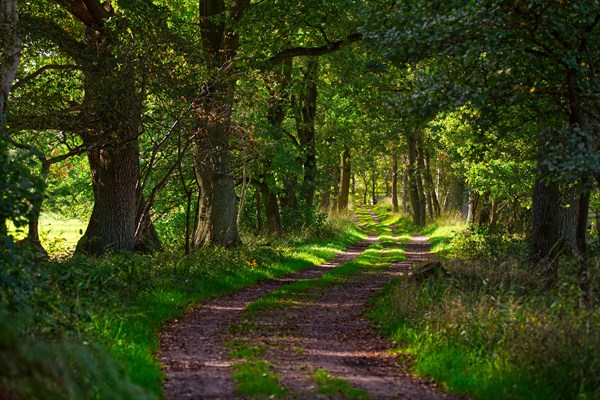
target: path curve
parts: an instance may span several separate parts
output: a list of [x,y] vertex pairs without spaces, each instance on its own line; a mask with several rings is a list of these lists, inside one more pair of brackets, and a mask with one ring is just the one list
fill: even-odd
[[309,299],[303,304],[269,311],[269,315],[263,315],[257,322],[266,327],[262,336],[253,331],[254,337],[250,339],[253,345],[266,345],[267,351],[265,357],[280,377],[283,385],[288,388],[300,398],[320,398],[311,377],[318,369],[327,370],[333,377],[345,379],[352,387],[366,390],[373,399],[405,398],[412,399],[452,399],[457,398],[441,392],[432,383],[409,376],[389,350],[393,347],[392,343],[375,332],[364,315],[368,298],[396,276],[405,274],[415,266],[430,260],[434,257],[428,250],[427,238],[417,234],[405,246],[407,258],[382,272],[366,271],[362,276],[328,290],[317,298]]
[[227,337],[227,331],[231,324],[240,320],[244,309],[250,303],[271,291],[295,281],[317,278],[328,271],[357,257],[378,238],[370,235],[367,239],[350,245],[346,250],[340,253],[330,262],[279,278],[264,281],[257,285],[244,289],[226,297],[210,300],[192,309],[182,317],[169,321],[159,336],[159,360],[163,366],[165,377],[163,391],[167,399],[180,399],[233,398],[233,383],[231,379],[232,363],[223,342]]

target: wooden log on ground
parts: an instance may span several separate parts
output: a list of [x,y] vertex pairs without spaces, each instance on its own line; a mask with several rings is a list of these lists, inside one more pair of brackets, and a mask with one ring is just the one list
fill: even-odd
[[411,274],[414,279],[420,282],[426,279],[430,278],[434,276],[449,276],[451,275],[447,270],[443,268],[442,264],[438,261],[434,261],[426,264],[414,270],[412,274]]

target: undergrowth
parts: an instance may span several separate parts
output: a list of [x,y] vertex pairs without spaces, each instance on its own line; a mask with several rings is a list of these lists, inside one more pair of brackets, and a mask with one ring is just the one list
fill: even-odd
[[211,248],[201,249],[187,256],[173,249],[150,256],[114,254],[98,259],[74,258],[34,265],[25,256],[17,258],[0,276],[2,322],[0,340],[0,359],[8,363],[0,366],[0,398],[66,398],[70,399],[89,398],[109,399],[116,398],[160,398],[162,371],[154,356],[158,347],[157,334],[166,320],[182,314],[196,302],[230,293],[261,280],[279,276],[325,262],[347,246],[364,237],[346,221],[326,221],[323,234],[318,237],[296,235],[281,241],[270,240],[269,245],[250,245],[235,249]]
[[525,263],[527,246],[524,237],[488,233],[483,230],[437,225],[425,231],[432,236],[437,235],[442,251],[444,268],[450,272],[450,276],[435,276],[420,282],[406,277],[398,278],[372,299],[371,317],[397,344],[400,351],[413,360],[415,373],[432,377],[450,391],[480,399],[599,399],[600,395],[600,316],[599,298],[595,299],[594,307],[587,309],[579,307],[579,289],[576,281],[577,261],[566,257],[561,260],[558,283],[550,289],[544,287],[542,278]]

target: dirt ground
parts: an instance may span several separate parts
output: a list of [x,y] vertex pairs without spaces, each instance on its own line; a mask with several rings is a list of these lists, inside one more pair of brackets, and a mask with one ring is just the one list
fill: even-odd
[[383,270],[367,270],[340,284],[317,290],[291,306],[274,308],[253,316],[252,322],[256,328],[246,337],[231,331],[230,326],[244,321],[244,309],[250,303],[273,290],[296,281],[316,278],[338,266],[356,258],[368,247],[377,242],[377,236],[370,236],[361,242],[352,245],[345,251],[337,255],[333,261],[280,279],[269,280],[226,297],[209,301],[196,307],[183,317],[169,322],[160,336],[160,359],[166,375],[164,394],[168,399],[236,399],[232,378],[232,363],[225,343],[237,341],[267,349],[263,357],[281,378],[281,383],[292,393],[291,398],[309,399],[314,398],[329,398],[318,393],[312,378],[317,370],[327,370],[331,376],[344,379],[353,387],[365,390],[374,399],[441,399],[454,398],[438,391],[434,384],[412,377],[406,373],[408,367],[389,351],[393,344],[377,334],[364,317],[369,297],[397,275],[404,274],[414,266],[432,259],[425,236],[415,236],[404,247],[407,259]]

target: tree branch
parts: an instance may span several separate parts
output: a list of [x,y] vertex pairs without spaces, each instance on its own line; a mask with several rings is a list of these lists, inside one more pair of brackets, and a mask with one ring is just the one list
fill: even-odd
[[78,20],[87,26],[92,25],[95,21],[93,16],[86,6],[82,1],[72,0],[56,0],[56,2],[70,13]]
[[[95,24],[100,27],[104,26],[104,21],[107,13],[98,0],[82,0],[90,14],[93,18]],[[108,5],[112,2],[107,2]]]
[[337,51],[350,44],[362,40],[362,35],[358,33],[354,33],[341,40],[333,41],[326,45],[317,47],[296,47],[283,50],[269,58],[267,62],[269,66],[280,64],[290,58],[301,56],[318,56],[328,54]]
[[27,83],[31,81],[39,76],[43,73],[48,70],[58,70],[81,69],[81,67],[77,65],[73,64],[49,64],[43,66],[34,72],[20,79],[13,85],[12,90],[22,87]]
[[11,129],[19,131],[20,130],[31,130],[35,131],[50,130],[55,130],[72,132],[76,132],[81,129],[82,123],[78,115],[73,115],[71,111],[66,110],[64,111],[56,112],[42,116],[38,115],[20,115],[12,117],[9,117],[8,123]]
[[39,152],[35,146],[28,144],[24,144],[17,141],[9,134],[4,135],[8,142],[16,148],[29,151],[37,155],[37,157],[43,165],[50,166],[54,164],[65,160],[73,156],[80,155],[99,146],[100,145],[90,146],[86,146],[82,145],[78,146],[63,154],[54,157],[48,158],[41,152]]
[[242,17],[247,8],[250,6],[251,0],[235,0],[232,4],[229,11],[229,16],[235,21],[239,21]]

